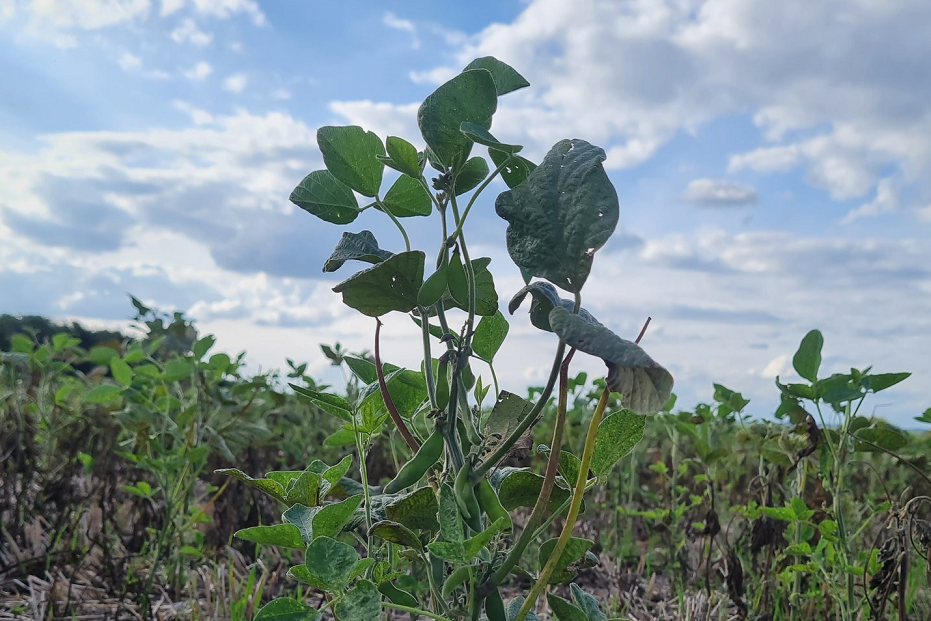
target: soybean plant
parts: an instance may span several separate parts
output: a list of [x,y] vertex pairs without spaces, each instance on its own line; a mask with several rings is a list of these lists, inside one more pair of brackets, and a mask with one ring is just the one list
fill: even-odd
[[[332,466],[316,460],[301,471],[271,472],[258,480],[236,469],[222,471],[262,490],[283,504],[283,524],[239,530],[239,538],[304,551],[304,562],[289,571],[294,579],[321,590],[340,621],[373,620],[389,608],[437,619],[516,621],[534,617],[532,609],[548,585],[569,582],[589,557],[593,541],[571,536],[587,490],[603,484],[605,475],[642,438],[645,416],[657,411],[670,399],[672,375],[634,342],[615,335],[582,306],[582,292],[597,252],[612,235],[619,218],[618,196],[604,169],[605,150],[579,139],[557,141],[538,165],[519,154],[523,146],[502,142],[490,131],[499,98],[530,85],[516,70],[493,57],[478,58],[426,98],[417,113],[423,149],[399,136],[379,136],[358,126],[319,128],[316,139],[326,168],[308,173],[289,197],[294,204],[324,222],[348,226],[366,211],[378,212],[399,230],[404,248],[382,248],[372,231],[345,232],[322,269],[332,273],[351,261],[371,264],[333,287],[346,305],[372,319],[374,361],[348,356],[343,359],[364,387],[354,400],[292,384],[293,390],[344,422],[338,439],[356,447],[360,480],[350,478],[351,456]],[[481,196],[498,179],[508,188],[495,199],[495,212],[508,223],[505,246],[526,282],[506,306],[511,315],[528,299],[530,324],[552,335],[553,359],[545,386],[534,403],[500,388],[493,363],[509,329],[486,257],[473,257],[468,224]],[[604,360],[608,378],[589,422],[581,456],[563,449],[570,360],[577,351]],[[558,382],[556,417],[545,473],[501,465],[518,442],[539,422]],[[408,314],[423,353],[420,369],[403,369],[381,360],[381,317],[390,313]],[[411,455],[384,488],[369,480],[363,456],[385,429],[397,432]],[[558,619],[605,619],[596,599],[572,584],[570,601],[549,593],[547,602]],[[413,247],[403,221],[419,217],[433,218],[438,236],[434,256]],[[322,613],[295,599],[285,598],[270,602],[256,618],[316,619]],[[529,593],[504,602],[499,589],[512,574],[532,577]],[[511,512],[524,507],[532,511],[518,533]],[[544,540],[548,525],[564,516],[560,537]],[[536,547],[540,566],[521,565],[530,546]],[[620,410],[605,413],[612,394],[619,395]],[[496,396],[490,410],[481,406],[492,385]],[[486,382],[476,369],[487,366],[492,382]],[[389,185],[383,181],[387,170],[395,178]],[[472,152],[487,149],[487,158]]]

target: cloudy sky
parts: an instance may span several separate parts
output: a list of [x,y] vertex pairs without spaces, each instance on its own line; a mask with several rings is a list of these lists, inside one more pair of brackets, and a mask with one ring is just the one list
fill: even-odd
[[[604,147],[621,206],[619,230],[598,256],[583,297],[585,306],[619,334],[633,337],[648,314],[655,319],[643,345],[674,373],[682,406],[710,398],[715,380],[746,394],[756,415],[774,407],[776,375],[791,376],[791,355],[806,330],[820,327],[825,336],[825,372],[874,365],[878,371],[914,371],[913,378],[873,400],[868,408],[904,424],[931,404],[931,56],[931,4],[923,0],[759,1],[735,0],[306,2],[301,0],[0,0],[0,312],[31,313],[119,326],[131,315],[127,292],[166,310],[185,309],[229,351],[247,350],[255,366],[282,367],[285,356],[309,361],[316,373],[329,374],[316,343],[340,341],[351,348],[371,347],[374,322],[345,308],[330,288],[350,270],[324,276],[320,267],[342,232],[289,205],[288,194],[306,173],[322,167],[314,130],[324,124],[358,124],[381,135],[398,134],[420,144],[414,113],[422,99],[476,56],[494,55],[518,68],[533,86],[502,99],[493,129],[500,139],[526,145],[525,154],[536,161],[560,138],[579,137]],[[535,331],[520,313],[497,366],[504,384],[516,389],[542,380],[550,363],[552,336]],[[503,247],[505,225],[493,213],[497,182],[469,220],[473,255],[492,256],[491,269],[505,300],[521,283]],[[405,317],[393,317],[385,328],[385,358],[416,365],[416,327]],[[373,229],[384,247],[399,249],[397,232],[369,210],[350,229]],[[435,248],[435,220],[411,223],[413,240]],[[595,361],[580,361],[578,367],[602,373]]]

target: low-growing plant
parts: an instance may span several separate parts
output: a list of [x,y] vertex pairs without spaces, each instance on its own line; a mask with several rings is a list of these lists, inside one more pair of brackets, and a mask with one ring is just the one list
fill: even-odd
[[[346,305],[373,319],[374,360],[341,356],[365,387],[353,399],[294,384],[293,390],[343,421],[342,438],[354,443],[360,481],[348,478],[351,456],[332,466],[317,460],[301,471],[271,472],[258,479],[234,468],[222,471],[264,491],[283,504],[283,523],[238,531],[239,538],[304,551],[304,563],[291,568],[292,578],[322,590],[340,621],[379,618],[384,607],[440,619],[518,621],[533,616],[534,605],[548,585],[570,582],[594,542],[572,536],[586,490],[600,486],[611,468],[641,439],[646,415],[657,412],[671,396],[673,377],[636,344],[614,334],[583,307],[581,294],[597,251],[608,241],[620,217],[617,194],[602,166],[606,152],[582,139],[559,140],[538,165],[520,155],[521,145],[503,143],[490,132],[499,97],[530,85],[515,69],[492,57],[479,58],[427,97],[416,115],[425,147],[422,151],[400,136],[380,137],[357,126],[319,128],[316,138],[327,169],[312,172],[293,190],[290,201],[319,219],[346,226],[370,209],[381,213],[402,233],[403,249],[384,249],[369,230],[345,233],[322,269],[332,273],[351,260],[373,264],[333,287]],[[529,298],[531,325],[553,334],[554,358],[545,385],[533,403],[500,388],[493,364],[508,331],[487,257],[471,256],[467,223],[479,198],[496,178],[509,187],[495,199],[495,212],[507,222],[506,248],[526,281],[507,306],[511,314]],[[608,373],[578,455],[563,449],[569,387],[569,362],[577,351],[603,359]],[[403,369],[381,360],[381,317],[389,313],[408,313],[413,331],[419,328],[423,362],[420,369]],[[540,419],[558,383],[557,404],[545,473],[502,465],[505,459]],[[386,426],[408,446],[395,477],[383,487],[369,478],[366,456]],[[605,619],[596,600],[573,584],[570,601],[548,593],[548,604],[558,619]],[[438,236],[435,260],[428,264],[426,251],[411,247],[403,219],[430,216],[436,219]],[[293,598],[269,602],[256,618],[316,619],[320,612]],[[499,588],[513,575],[532,578],[530,591],[505,603]],[[523,506],[532,512],[519,530],[510,513]],[[561,516],[565,522],[558,538],[546,539],[547,527]],[[530,546],[537,548],[538,567],[521,562]],[[400,173],[385,191],[385,168]],[[476,372],[478,365],[488,365],[490,383]],[[605,414],[614,393],[620,408]],[[472,152],[485,147],[492,164]]]

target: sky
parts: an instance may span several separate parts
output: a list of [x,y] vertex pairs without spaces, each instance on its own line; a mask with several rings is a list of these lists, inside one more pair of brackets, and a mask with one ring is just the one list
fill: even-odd
[[[428,94],[478,56],[494,55],[522,72],[532,86],[501,99],[492,130],[500,140],[526,145],[523,154],[536,162],[562,138],[584,138],[607,151],[606,168],[619,193],[620,221],[614,236],[598,254],[582,304],[616,333],[633,339],[647,316],[654,318],[642,346],[675,375],[680,407],[711,399],[714,381],[744,393],[755,416],[770,413],[778,400],[773,378],[793,379],[791,357],[804,333],[817,327],[825,336],[823,375],[873,365],[877,372],[912,371],[908,381],[867,401],[865,410],[904,425],[931,405],[931,92],[931,6],[926,0],[612,0],[306,2],[301,0],[0,0],[0,312],[77,319],[90,325],[125,326],[132,313],[128,293],[166,311],[183,310],[230,353],[245,350],[254,369],[283,368],[285,357],[308,362],[310,372],[336,379],[317,344],[339,342],[349,349],[372,348],[374,321],[346,308],[331,288],[353,269],[325,275],[320,268],[344,229],[316,219],[287,202],[290,192],[308,172],[324,167],[314,137],[320,125],[359,125],[382,136],[400,135],[421,146],[415,110]],[[517,391],[545,380],[555,343],[518,311],[495,368],[504,387]],[[488,256],[503,303],[523,284],[504,247],[506,224],[494,214],[494,197],[506,188],[497,180],[477,202],[467,226],[472,256]],[[416,369],[418,330],[408,318],[395,313],[383,329],[384,358]],[[383,215],[368,210],[346,230],[373,230],[384,248],[399,250],[403,241]],[[409,222],[413,243],[433,250],[438,242],[436,217]],[[575,369],[604,374],[600,361],[576,357]]]

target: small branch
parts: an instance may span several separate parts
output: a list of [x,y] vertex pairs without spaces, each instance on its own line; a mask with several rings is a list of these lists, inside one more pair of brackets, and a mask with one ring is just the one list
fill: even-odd
[[638,345],[645,334],[652,320],[652,317],[648,316],[639,334],[634,342]]
[[396,407],[388,390],[381,362],[380,353],[380,330],[383,323],[376,317],[375,345],[374,350],[376,372],[381,394],[387,409],[391,417],[410,448],[416,452],[420,447],[419,443],[407,427]]

